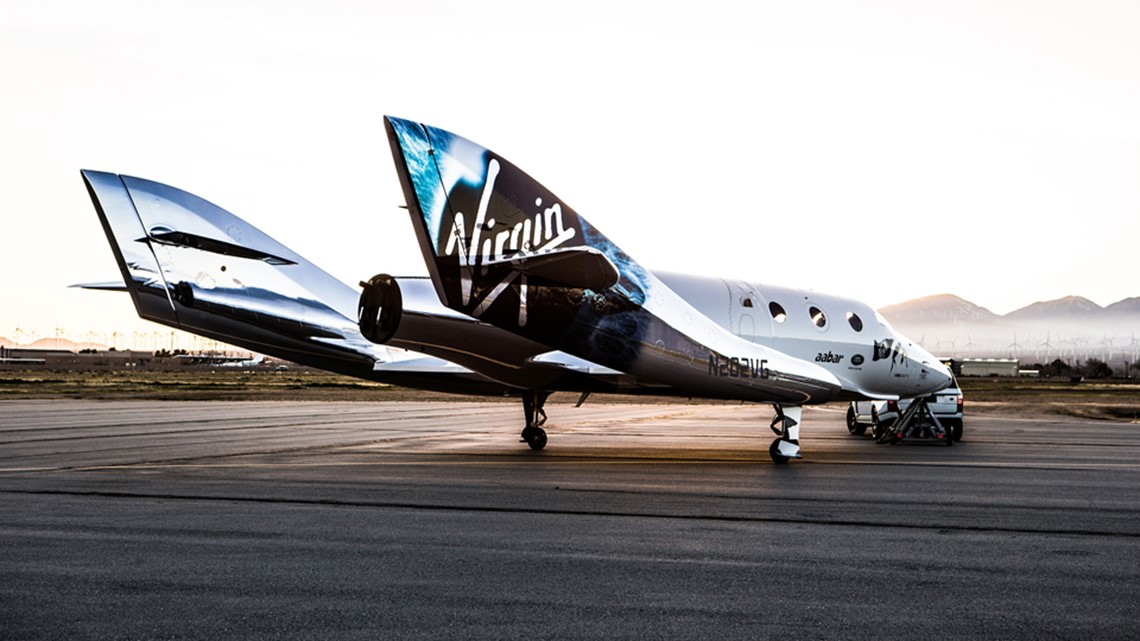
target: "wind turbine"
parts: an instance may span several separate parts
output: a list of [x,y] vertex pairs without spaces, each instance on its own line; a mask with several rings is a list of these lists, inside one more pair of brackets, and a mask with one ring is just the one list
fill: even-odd
[[966,354],[971,354],[971,348],[975,348],[979,346],[972,341],[972,336],[969,334],[967,334],[967,343],[963,348]]
[[1109,363],[1113,354],[1112,348],[1114,348],[1114,337],[1109,337],[1106,331],[1101,342],[1101,349],[1104,356],[1103,360]]
[[1087,337],[1083,335],[1074,339],[1074,347],[1075,349],[1079,348],[1083,350],[1081,354],[1082,358],[1087,359],[1089,350],[1089,341]]
[[1008,347],[1010,350],[1011,358],[1020,357],[1020,347],[1017,340],[1016,330],[1013,334],[1013,341]]
[[1140,368],[1140,361],[1137,360],[1137,352],[1138,344],[1134,331],[1131,334],[1131,341],[1129,345],[1131,356],[1129,365],[1126,369],[1126,376],[1130,379],[1132,375],[1131,372],[1134,365]]
[[1045,360],[1049,360],[1049,351],[1053,345],[1050,342],[1051,332],[1047,332],[1045,339],[1042,343],[1039,344],[1039,347],[1044,347],[1045,351]]
[[[1022,347],[1032,350],[1034,360],[1038,361],[1039,342],[1029,334],[1026,334],[1025,339],[1025,343]],[[1015,342],[1016,340],[1016,334],[1015,336]]]

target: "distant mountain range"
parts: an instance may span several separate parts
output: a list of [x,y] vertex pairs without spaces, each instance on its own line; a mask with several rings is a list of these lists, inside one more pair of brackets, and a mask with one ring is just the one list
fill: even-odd
[[948,294],[938,294],[884,307],[879,309],[880,313],[893,324],[918,323],[973,322],[986,323],[995,321],[1002,318],[987,309],[954,295]]
[[0,345],[9,348],[39,349],[42,350],[63,350],[75,352],[86,349],[105,350],[109,348],[105,345],[91,342],[78,342],[72,341],[66,338],[41,338],[29,344],[19,344],[5,337],[0,337]]
[[938,294],[884,307],[879,310],[886,318],[901,321],[928,320],[942,322],[988,322],[1005,320],[1023,320],[1097,318],[1140,315],[1140,297],[1127,298],[1103,307],[1086,298],[1078,296],[1067,296],[1056,300],[1037,302],[1003,315],[998,315],[985,308],[952,294]]
[[963,357],[1009,357],[1045,362],[1058,358],[1076,360],[1094,357],[1113,363],[1119,361],[1135,362],[1140,352],[1140,297],[1128,298],[1103,307],[1081,296],[1069,296],[1055,300],[1037,302],[1001,316],[950,293],[916,299],[882,308],[880,312],[894,327],[939,355]]
[[1106,312],[1115,313],[1140,314],[1140,297],[1131,297],[1111,304],[1104,308]]

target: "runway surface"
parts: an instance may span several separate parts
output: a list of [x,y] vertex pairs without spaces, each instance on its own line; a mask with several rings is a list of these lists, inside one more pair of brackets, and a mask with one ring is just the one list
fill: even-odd
[[768,458],[770,408],[764,406],[549,404],[549,447],[536,454],[518,442],[522,407],[495,403],[376,403],[0,401],[0,639],[467,639],[618,638],[641,639],[873,638],[1136,639],[1140,631],[1140,425],[1058,418],[1030,419],[969,415],[964,442],[949,447],[924,441],[888,446],[847,434],[839,408],[806,409],[802,437],[805,460],[777,467]]

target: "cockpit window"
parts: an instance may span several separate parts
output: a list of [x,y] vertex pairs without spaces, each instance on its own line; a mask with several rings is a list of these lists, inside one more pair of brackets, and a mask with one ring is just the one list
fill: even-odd
[[744,298],[742,302],[742,306],[746,308],[752,308],[753,306],[753,302],[751,298]]
[[859,316],[853,312],[848,312],[846,316],[848,322],[854,331],[861,332],[863,328],[863,323]]
[[811,317],[813,323],[816,327],[821,329],[825,328],[827,324],[827,320],[826,316],[821,309],[815,306],[811,306],[809,309],[809,314]]
[[773,301],[769,305],[769,309],[773,319],[778,323],[782,323],[786,320],[787,316],[785,309],[778,303]]

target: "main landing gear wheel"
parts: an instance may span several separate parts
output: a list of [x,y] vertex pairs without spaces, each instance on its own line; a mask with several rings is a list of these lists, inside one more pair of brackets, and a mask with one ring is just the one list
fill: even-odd
[[538,451],[543,449],[547,442],[547,435],[545,430],[539,427],[529,426],[522,431],[522,438],[532,450]]
[[528,390],[523,392],[522,398],[526,423],[521,435],[523,442],[526,442],[531,449],[537,451],[543,449],[547,442],[547,432],[540,427],[546,422],[547,417],[543,407],[546,400],[550,396],[550,392],[543,390]]

